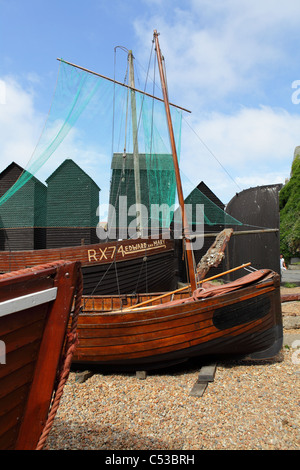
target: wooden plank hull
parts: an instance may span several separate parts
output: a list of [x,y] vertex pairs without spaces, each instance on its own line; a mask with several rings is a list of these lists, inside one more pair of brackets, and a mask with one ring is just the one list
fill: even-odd
[[0,276],[0,337],[2,349],[0,368],[0,449],[34,450],[37,446],[45,426],[57,378],[63,364],[62,355],[65,351],[67,330],[77,282],[81,279],[80,263],[66,262],[60,261],[40,266],[6,274]]
[[78,246],[72,247],[64,247],[57,249],[48,249],[24,251],[1,252],[0,261],[0,272],[4,273],[62,259],[81,262],[83,276],[83,291],[84,295],[97,294],[111,294],[141,292],[155,292],[159,290],[172,290],[176,288],[178,279],[178,268],[174,245],[174,241],[169,239],[137,239]]
[[279,276],[275,273],[266,274],[254,281],[252,275],[243,277],[244,285],[234,290],[227,286],[227,290],[207,297],[187,297],[187,294],[179,294],[179,299],[171,300],[166,297],[153,306],[147,306],[131,310],[126,308],[151,296],[128,296],[118,299],[112,296],[96,296],[84,297],[78,325],[79,343],[73,361],[76,365],[96,365],[101,368],[146,370],[161,367],[171,363],[184,361],[195,356],[229,355],[236,356],[250,355],[265,358],[276,355],[282,344],[282,326]]

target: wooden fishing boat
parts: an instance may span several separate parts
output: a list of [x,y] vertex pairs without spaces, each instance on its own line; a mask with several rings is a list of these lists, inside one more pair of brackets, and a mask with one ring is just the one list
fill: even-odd
[[[0,276],[0,396],[0,449],[31,450],[42,448],[51,427],[70,368],[72,356],[77,342],[76,330],[82,291],[82,277],[79,263],[60,261],[5,274]],[[68,336],[67,334],[68,324],[75,295],[76,295],[75,310]]]
[[204,285],[196,290],[191,297],[189,290],[165,294],[161,296],[150,295],[128,296],[97,296],[83,297],[82,310],[78,324],[79,343],[73,359],[73,363],[94,365],[102,368],[144,370],[153,369],[184,361],[196,356],[248,356],[259,359],[266,359],[276,355],[282,347],[282,325],[280,295],[280,276],[268,270],[261,270],[249,274],[231,283],[213,287]]
[[83,291],[84,295],[95,294],[112,294],[133,292],[157,292],[161,290],[172,290],[177,287],[178,275],[177,258],[174,241],[166,238],[155,239],[145,238],[140,238],[133,240],[124,240],[88,245],[47,249],[19,251],[2,251],[0,258],[0,273],[8,272],[38,265],[42,263],[55,261],[60,259],[81,262],[83,278]]
[[78,325],[79,343],[74,358],[74,364],[93,365],[103,368],[148,370],[183,361],[195,356],[250,356],[254,358],[266,359],[276,355],[282,345],[282,323],[280,293],[280,278],[277,273],[265,269],[254,271],[231,283],[215,287],[208,286],[202,278],[199,288],[194,268],[192,246],[185,210],[167,91],[158,37],[158,33],[154,30],[154,37],[172,149],[178,195],[184,227],[183,235],[184,251],[188,265],[189,287],[160,295],[87,296],[83,297],[82,310]]

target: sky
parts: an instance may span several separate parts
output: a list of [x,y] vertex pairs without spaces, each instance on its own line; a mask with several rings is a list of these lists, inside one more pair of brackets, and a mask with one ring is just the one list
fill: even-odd
[[[155,28],[160,33],[159,40],[166,63],[170,101],[192,111],[183,115],[180,165],[182,174],[195,186],[203,180],[225,205],[238,192],[251,187],[285,182],[289,176],[295,148],[300,144],[300,27],[300,0],[213,0],[96,0],[0,0],[0,172],[13,160],[24,167],[31,156],[43,129],[54,92],[60,58],[82,66],[109,77],[114,75],[114,47],[121,46],[132,49],[137,62],[146,69]],[[101,174],[91,174],[101,188],[105,183],[101,179]]]

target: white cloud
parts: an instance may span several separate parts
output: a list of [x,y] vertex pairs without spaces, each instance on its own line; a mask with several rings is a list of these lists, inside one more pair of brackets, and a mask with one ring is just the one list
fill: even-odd
[[43,122],[43,117],[38,113],[34,107],[34,102],[32,94],[23,89],[17,81],[11,77],[6,77],[1,80],[1,85],[5,90],[5,100],[0,106],[0,172],[14,160],[22,166],[28,161],[35,147]]
[[[258,108],[242,108],[236,113],[229,115],[218,113],[211,113],[201,122],[194,126],[197,133],[214,152],[221,157],[223,164],[242,170],[249,165],[249,160],[254,164],[262,165],[262,162],[273,165],[290,159],[294,149],[295,145],[298,141],[300,128],[300,114],[293,115],[282,109],[274,109],[270,107],[262,106]],[[244,158],[249,155],[249,159]]]
[[247,187],[279,183],[283,183],[289,175],[295,146],[298,144],[300,136],[300,115],[293,115],[282,109],[273,109],[269,107],[262,107],[258,108],[242,108],[239,112],[229,115],[218,113],[212,113],[203,118],[202,122],[193,123],[193,132],[187,125],[183,126],[181,167],[183,172],[195,186],[202,180],[218,195],[223,202],[227,202],[238,191]]
[[[192,107],[192,111],[196,113],[196,106],[221,105],[219,101],[230,96],[235,102],[241,94],[249,97],[253,93],[263,96],[264,92],[265,80],[272,80],[273,85],[279,68],[289,65],[296,47],[296,41],[293,42],[293,35],[298,34],[298,20],[300,12],[300,5],[298,1],[292,0],[282,3],[269,0],[254,0],[250,2],[237,0],[221,1],[195,0],[186,2],[181,6],[172,8],[170,2],[164,2],[165,8],[161,5],[158,14],[135,20],[135,29],[142,48],[148,50],[149,38],[145,31],[152,32],[154,27],[161,33],[160,38],[162,53],[165,55],[171,98],[183,106]],[[286,48],[288,36],[292,40]]]
[[284,184],[285,180],[285,179],[281,173],[277,174],[279,173],[274,172],[274,173],[259,174],[240,177],[236,178],[237,183],[243,188],[247,189],[245,188],[260,186],[276,184]]
[[[247,187],[282,182],[289,176],[294,149],[300,142],[300,116],[299,109],[292,104],[292,83],[299,78],[296,66],[298,53],[296,48],[299,26],[300,3],[296,0],[288,0],[283,3],[270,0],[241,0],[214,0],[192,0],[185,2],[170,2],[166,0],[154,14],[136,20],[135,27],[142,48],[147,49],[148,32],[156,28],[160,33],[160,41],[162,52],[165,57],[171,101],[192,110],[192,115],[185,117],[195,132],[183,126],[181,164],[182,171],[192,183],[191,189],[202,180],[226,203],[236,192]],[[282,102],[277,94],[283,94],[283,89],[285,94]]]

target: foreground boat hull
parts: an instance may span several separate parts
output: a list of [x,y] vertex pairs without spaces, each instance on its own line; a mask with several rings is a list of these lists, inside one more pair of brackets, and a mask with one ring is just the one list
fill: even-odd
[[117,299],[110,296],[104,297],[85,297],[83,303],[78,325],[79,343],[72,363],[79,365],[94,365],[101,368],[146,370],[159,368],[174,363],[184,361],[197,356],[251,356],[260,359],[266,359],[275,356],[282,347],[282,325],[279,275],[265,271],[261,277],[245,276],[249,282],[234,290],[230,290],[230,285],[235,289],[235,283],[231,283],[224,292],[214,292],[212,296],[202,297],[196,298],[191,297],[184,299],[187,294],[179,294],[180,299],[169,301],[165,298],[163,304],[129,310],[129,305],[145,300],[141,295],[137,298],[127,296],[123,298],[123,311],[108,311],[120,307]]
[[[61,261],[19,271],[0,276],[0,336],[1,344],[4,348],[0,363],[0,450],[33,450],[43,444],[45,425],[50,431],[49,410],[54,413],[59,401],[52,401],[58,388],[62,389],[70,368],[72,339],[70,335],[66,338],[71,310],[76,289],[82,287],[80,263],[65,262]],[[73,337],[76,329],[72,320],[71,331]],[[60,380],[60,373],[64,373],[64,380]],[[77,297],[77,304],[81,300]]]

